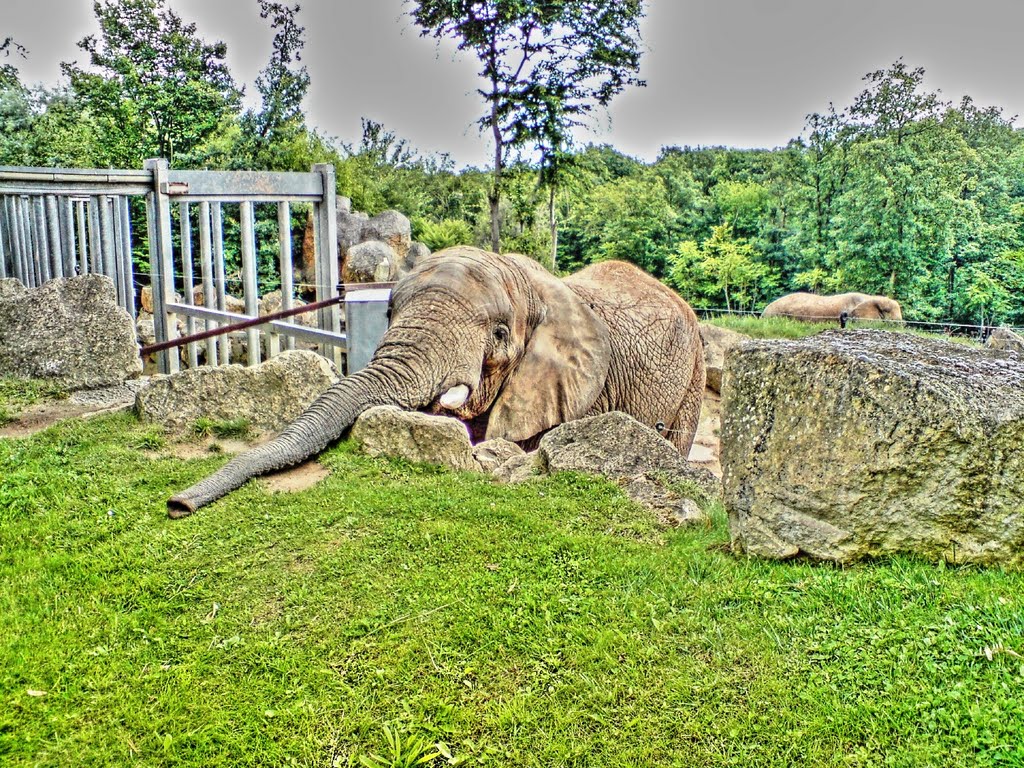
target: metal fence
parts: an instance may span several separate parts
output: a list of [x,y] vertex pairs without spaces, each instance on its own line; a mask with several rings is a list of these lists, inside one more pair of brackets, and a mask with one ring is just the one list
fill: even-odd
[[[276,232],[262,235],[276,251],[277,278],[281,289],[281,309],[290,309],[296,300],[290,206],[299,202],[312,206],[315,259],[313,286],[316,302],[339,297],[335,180],[332,165],[317,165],[308,173],[174,171],[162,160],[149,160],[142,171],[57,169],[0,167],[0,277],[14,277],[33,288],[53,278],[100,272],[113,279],[120,304],[135,318],[141,285],[131,255],[148,254],[154,329],[157,343],[178,338],[180,317],[185,335],[259,317],[260,294],[267,291],[258,282],[256,206],[276,206]],[[320,352],[340,363],[349,341],[341,330],[340,306],[334,304],[317,309],[317,327],[307,327],[290,318],[247,328],[243,351],[248,365],[256,365],[263,357],[294,346],[296,338],[317,344]],[[223,336],[185,345],[183,354],[174,349],[157,353],[160,372],[175,372],[183,365],[231,363],[231,343]],[[229,205],[238,225],[232,249],[239,253],[240,271],[237,282],[243,309],[231,308],[225,253],[225,207]],[[146,233],[131,232],[130,201],[134,196],[145,199]]]
[[136,312],[129,197],[148,193],[152,182],[151,174],[137,171],[94,170],[0,167],[0,278],[16,278],[29,287],[37,287],[51,279],[91,273],[105,274],[112,279],[116,287],[118,301],[134,318]]

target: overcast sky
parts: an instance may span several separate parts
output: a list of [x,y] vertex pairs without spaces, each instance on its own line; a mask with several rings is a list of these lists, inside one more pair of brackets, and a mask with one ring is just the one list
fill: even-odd
[[[807,113],[848,106],[867,72],[886,68],[902,56],[908,66],[926,68],[925,86],[956,102],[967,93],[980,106],[1001,106],[1007,118],[1024,112],[1024,63],[1019,40],[1024,26],[1024,0],[650,0],[642,29],[645,49],[641,75],[649,85],[622,93],[593,131],[580,137],[585,142],[608,143],[631,155],[652,161],[665,145],[776,147],[801,134]],[[475,60],[419,36],[404,13],[402,0],[300,0],[307,37],[304,59],[313,80],[306,106],[310,123],[328,135],[358,143],[362,115],[378,121],[423,152],[447,152],[461,165],[487,166],[489,147],[474,125],[480,111]],[[60,61],[86,59],[75,43],[96,29],[91,0],[0,0],[0,38],[10,35],[29,49],[29,59],[15,62],[28,82],[57,83]],[[196,22],[203,39],[226,41],[231,73],[254,96],[253,81],[269,55],[271,32],[259,15],[256,0],[167,0],[184,19]]]

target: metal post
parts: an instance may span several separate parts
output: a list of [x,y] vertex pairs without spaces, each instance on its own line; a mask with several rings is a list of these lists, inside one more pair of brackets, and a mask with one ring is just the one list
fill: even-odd
[[[278,207],[279,251],[279,262],[282,302],[282,310],[292,309],[293,304],[293,262],[291,228],[290,207],[288,202],[279,202]],[[290,350],[295,348],[295,337],[288,335],[285,340],[286,347]],[[287,322],[294,322],[292,319]]]
[[120,271],[125,298],[125,308],[134,320],[136,316],[134,276],[134,269],[131,246],[131,230],[129,200],[127,196],[120,196],[114,199],[118,202],[116,214],[120,222],[121,254]]
[[[316,297],[318,301],[339,296],[339,270],[337,240],[337,212],[335,170],[333,164],[315,164],[312,171],[320,174],[322,179],[323,196],[320,203],[315,204],[315,219],[314,234],[317,269]],[[340,334],[340,317],[338,309],[335,305],[321,310],[319,316],[321,329]],[[341,350],[334,346],[328,351],[328,345],[321,345],[322,354],[333,359],[341,371]]]
[[56,195],[47,195],[44,199],[44,207],[46,227],[48,240],[49,268],[52,277],[64,277],[62,248],[61,248],[60,225]]
[[[145,160],[145,168],[153,172],[153,191],[150,195],[150,213],[152,217],[152,236],[150,241],[151,273],[153,277],[153,295],[154,313],[157,341],[165,341],[178,338],[176,324],[166,309],[167,304],[172,302],[174,294],[172,240],[171,235],[171,210],[167,184],[168,166],[166,161],[161,159]],[[166,351],[159,353],[159,368],[162,373],[177,373],[180,367],[178,353]]]
[[[256,317],[259,312],[257,286],[257,265],[256,261],[253,205],[252,201],[242,201],[240,205],[241,248],[245,310],[250,317]],[[247,336],[247,365],[252,366],[259,364],[261,357],[259,330],[254,327],[246,330]]]
[[78,255],[77,274],[84,275],[88,272],[88,241],[86,229],[86,204],[84,200],[77,200],[75,206],[77,221],[78,247]]
[[[226,310],[226,280],[224,256],[223,231],[223,220],[221,203],[217,202],[212,205],[212,222],[214,233],[213,239],[215,276],[217,295],[217,309],[222,312]],[[230,364],[230,353],[231,341],[229,336],[219,342],[220,352],[220,361],[222,365]]]
[[[199,209],[200,239],[200,261],[204,306],[209,309],[215,309],[216,303],[212,262],[211,212],[209,202],[202,202]],[[210,337],[206,342],[206,363],[211,366],[217,364],[217,339]],[[204,322],[206,331],[210,331],[220,324],[206,318]],[[227,339],[222,339],[220,343],[227,343]]]
[[[188,202],[180,202],[179,207],[180,233],[184,299],[184,304],[194,304],[194,286],[191,232],[191,225]],[[186,348],[190,367],[194,368],[198,366],[198,352],[196,343],[189,343]],[[195,319],[189,316],[185,318],[186,328],[185,332],[187,336],[195,335]]]

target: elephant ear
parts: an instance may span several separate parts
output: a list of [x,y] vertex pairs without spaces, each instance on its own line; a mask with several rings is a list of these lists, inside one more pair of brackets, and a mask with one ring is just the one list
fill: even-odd
[[529,277],[540,299],[539,311],[534,319],[536,323],[520,363],[510,374],[491,409],[486,432],[486,439],[501,437],[511,441],[524,441],[556,425],[584,416],[604,388],[610,363],[610,340],[607,326],[594,310],[559,280],[545,271],[538,270]]

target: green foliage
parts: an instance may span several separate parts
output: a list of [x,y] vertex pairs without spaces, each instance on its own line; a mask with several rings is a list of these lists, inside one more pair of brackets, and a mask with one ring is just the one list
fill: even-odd
[[399,730],[393,730],[386,724],[382,726],[387,746],[387,754],[383,756],[374,753],[368,756],[360,755],[360,763],[367,768],[412,768],[416,766],[427,765],[434,762],[436,758],[444,756],[439,745],[428,745],[422,737],[414,734],[403,735]]
[[163,157],[175,164],[178,156],[192,152],[217,130],[225,116],[236,112],[241,98],[226,65],[226,47],[222,42],[206,43],[197,36],[196,24],[185,23],[175,12],[165,7],[165,0],[103,0],[93,5],[100,27],[99,37],[88,35],[78,45],[89,57],[90,70],[69,62],[60,65],[83,109],[93,114],[102,137],[96,148],[106,153],[101,166],[140,168],[144,158]]
[[473,230],[466,221],[455,219],[444,219],[438,222],[420,219],[415,222],[414,231],[414,237],[434,251],[458,245],[473,245]]
[[749,310],[764,303],[777,293],[779,278],[772,268],[763,262],[753,246],[741,238],[734,237],[731,225],[724,224],[713,228],[711,236],[700,246],[691,240],[681,243],[676,253],[671,256],[668,280],[689,302],[704,306],[722,307],[730,311],[734,309]]

